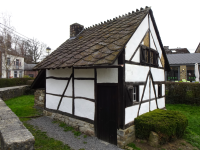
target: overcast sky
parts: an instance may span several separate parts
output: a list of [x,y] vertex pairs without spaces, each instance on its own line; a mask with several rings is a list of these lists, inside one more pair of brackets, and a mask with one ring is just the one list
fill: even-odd
[[98,1],[92,0],[34,0],[0,0],[0,13],[6,13],[11,15],[11,24],[15,27],[16,31],[30,38],[36,38],[45,43],[54,50],[65,41],[69,38],[69,26],[74,23],[79,23],[87,27],[127,13],[146,6],[150,6],[152,8],[156,23],[164,46],[169,46],[169,48],[175,48],[179,47],[184,48],[188,48],[191,53],[195,51],[200,41],[199,35],[200,33],[200,21],[199,8],[200,0],[168,0],[164,1],[158,0],[102,0]]

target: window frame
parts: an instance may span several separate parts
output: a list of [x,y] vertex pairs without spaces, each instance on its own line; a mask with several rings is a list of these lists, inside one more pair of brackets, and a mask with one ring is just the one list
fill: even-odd
[[10,57],[7,57],[7,65],[10,66]]
[[159,55],[158,51],[155,50],[151,48],[147,47],[143,45],[141,45],[140,48],[140,63],[144,65],[149,66],[158,67],[158,63]]
[[[139,85],[129,85],[128,87],[129,101],[130,99],[132,103],[137,102],[139,102]],[[134,88],[136,90],[135,93],[134,93]],[[134,100],[134,95],[135,94],[135,98]]]

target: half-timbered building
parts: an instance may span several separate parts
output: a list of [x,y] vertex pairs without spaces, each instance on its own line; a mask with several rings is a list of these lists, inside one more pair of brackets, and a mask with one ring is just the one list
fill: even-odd
[[34,88],[45,87],[46,96],[45,100],[44,109],[47,111],[65,115],[75,119],[84,121],[94,125],[94,133],[98,138],[117,145],[117,131],[122,131],[132,126],[136,117],[152,110],[165,108],[165,70],[170,70],[168,62],[153,14],[151,8],[147,7],[144,9],[142,8],[122,16],[108,20],[103,23],[86,28],[79,24],[75,23],[70,26],[70,38],[62,44],[44,60],[34,68],[41,71],[32,86]]

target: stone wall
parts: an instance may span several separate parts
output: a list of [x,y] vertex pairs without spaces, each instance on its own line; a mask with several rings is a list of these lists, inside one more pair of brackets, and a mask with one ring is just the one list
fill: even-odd
[[44,108],[45,94],[45,90],[43,89],[37,89],[34,94],[35,100],[34,105],[43,109]]
[[135,136],[135,125],[133,125],[128,128],[123,130],[121,129],[117,130],[117,146],[121,148],[123,148],[128,144],[134,141],[135,141],[136,137]]
[[30,86],[26,85],[22,85],[24,86],[18,86],[10,87],[0,88],[0,99],[1,97],[3,101],[4,99],[4,101],[9,99],[12,98],[20,96],[27,94],[31,94],[32,89],[31,91]]
[[1,150],[33,150],[35,141],[34,137],[30,132],[23,124],[19,119],[4,102],[4,101],[0,99],[0,144]]
[[180,81],[182,81],[182,79],[186,79],[187,81],[187,69],[186,65],[181,65],[180,68]]

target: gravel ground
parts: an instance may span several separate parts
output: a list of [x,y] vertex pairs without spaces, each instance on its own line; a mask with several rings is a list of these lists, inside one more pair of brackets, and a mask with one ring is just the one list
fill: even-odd
[[27,122],[28,123],[32,125],[36,126],[41,130],[48,133],[47,134],[48,136],[57,140],[59,140],[63,142],[64,144],[68,144],[71,148],[77,150],[81,149],[90,150],[123,150],[116,146],[100,140],[95,137],[92,137],[88,136],[85,138],[84,139],[83,135],[76,137],[74,135],[71,131],[65,132],[64,132],[62,127],[58,127],[60,126],[56,123],[52,123],[52,119],[48,117],[44,116],[34,119],[33,119]]

